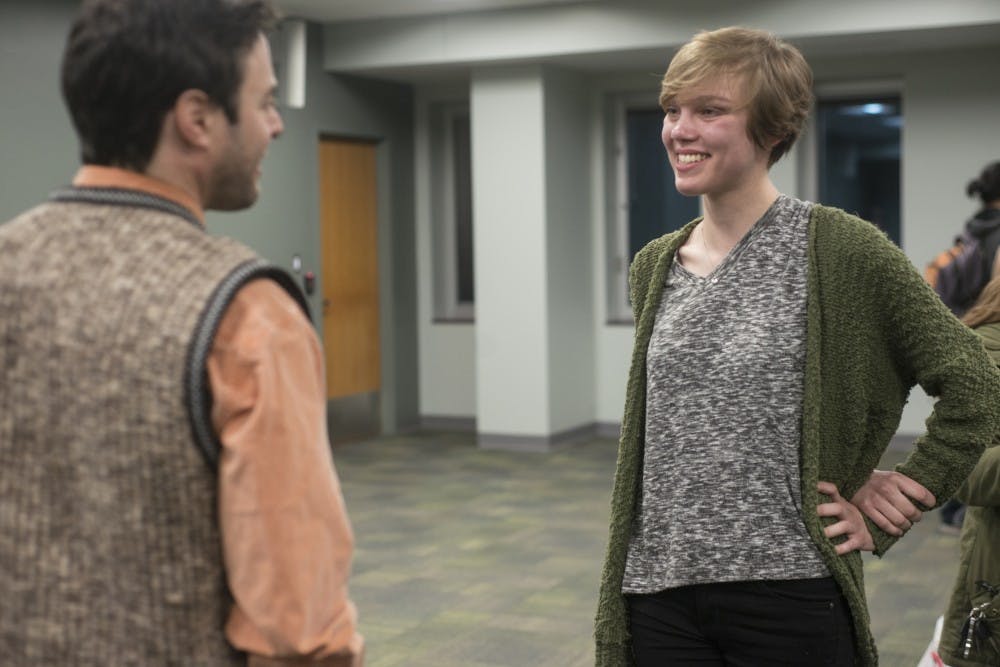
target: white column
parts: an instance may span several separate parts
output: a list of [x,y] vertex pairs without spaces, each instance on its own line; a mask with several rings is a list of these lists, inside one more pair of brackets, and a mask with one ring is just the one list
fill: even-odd
[[540,450],[593,424],[594,415],[594,356],[588,215],[589,159],[585,103],[576,104],[584,95],[571,77],[535,66],[487,68],[473,73],[471,102],[476,298],[476,343],[477,427],[481,446]]

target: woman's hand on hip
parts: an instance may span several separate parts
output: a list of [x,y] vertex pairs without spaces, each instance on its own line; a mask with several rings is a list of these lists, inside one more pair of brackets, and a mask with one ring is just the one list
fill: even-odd
[[858,507],[871,521],[888,534],[898,537],[902,535],[921,519],[922,513],[914,502],[918,502],[929,508],[936,504],[935,496],[921,484],[900,472],[874,470],[867,481],[851,498],[851,503]]
[[818,504],[817,511],[820,517],[833,517],[838,520],[824,529],[824,534],[830,539],[840,536],[846,536],[845,541],[835,545],[837,555],[843,555],[856,550],[865,551],[873,551],[875,547],[874,542],[860,510],[848,500],[842,497],[834,483],[820,481],[817,485],[818,491],[830,497],[831,502]]

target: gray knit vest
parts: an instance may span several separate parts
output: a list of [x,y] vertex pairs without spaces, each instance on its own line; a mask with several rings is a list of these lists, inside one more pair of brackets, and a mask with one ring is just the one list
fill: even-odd
[[245,659],[228,645],[222,632],[230,600],[222,563],[218,522],[215,462],[219,444],[211,428],[205,361],[221,316],[234,293],[251,278],[273,277],[302,302],[289,275],[262,262],[250,249],[234,241],[210,237],[185,210],[165,200],[123,189],[69,189],[0,227],[0,585],[0,665],[245,665]]

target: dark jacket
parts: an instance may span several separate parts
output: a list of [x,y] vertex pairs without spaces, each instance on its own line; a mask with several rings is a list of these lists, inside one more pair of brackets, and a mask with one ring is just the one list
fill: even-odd
[[973,236],[985,242],[985,255],[992,260],[995,256],[996,251],[1000,244],[1000,208],[983,208],[965,223],[965,229]]

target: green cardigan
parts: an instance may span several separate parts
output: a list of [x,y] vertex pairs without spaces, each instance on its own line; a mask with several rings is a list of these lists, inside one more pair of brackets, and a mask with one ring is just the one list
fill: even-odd
[[[910,389],[917,383],[938,402],[911,454],[897,469],[927,487],[939,499],[947,499],[968,475],[1000,424],[1000,373],[987,356],[978,337],[951,315],[899,248],[873,225],[836,209],[816,205],[810,219],[807,291],[807,345],[800,458],[803,507],[815,507],[821,500],[815,484],[820,480],[830,481],[849,499],[868,479],[896,431]],[[630,292],[636,327],[610,515],[610,533],[595,622],[596,664],[600,667],[633,664],[625,604],[621,589],[629,538],[642,478],[646,390],[646,353],[664,281],[675,253],[698,223],[696,219],[680,230],[652,241],[637,254],[630,269]],[[863,665],[877,665],[877,651],[869,627],[860,552],[836,556],[833,542],[823,535],[823,526],[832,521],[806,511],[805,525],[847,600],[853,617],[859,661]],[[880,557],[896,540],[868,521]]]
[[[984,581],[995,587],[1000,586],[1000,487],[1000,446],[995,445],[986,451],[972,473],[954,495],[967,505],[962,531],[960,560],[955,584],[946,613],[938,651],[950,667],[994,667],[1000,664],[1000,650],[994,646],[979,644],[975,646],[966,660],[963,656],[962,628],[972,608],[986,602],[992,603],[986,610],[986,619],[992,629],[993,635],[1000,643],[1000,593],[994,593],[978,585],[978,581]],[[996,363],[1000,365],[1000,322],[980,326],[976,331],[983,339],[987,350]]]

